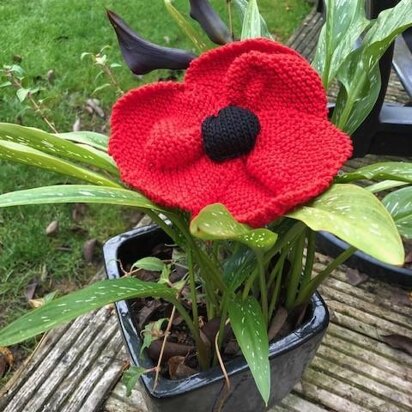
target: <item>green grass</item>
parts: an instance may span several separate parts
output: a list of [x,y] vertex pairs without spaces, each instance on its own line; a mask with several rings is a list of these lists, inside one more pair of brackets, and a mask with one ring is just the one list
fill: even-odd
[[[79,60],[82,52],[97,53],[105,44],[113,47],[107,51],[110,61],[122,63],[122,67],[114,69],[116,77],[124,90],[158,78],[159,73],[154,73],[139,79],[132,75],[125,66],[118,50],[115,35],[105,17],[105,8],[110,8],[119,14],[142,35],[154,42],[184,48],[192,48],[191,44],[184,36],[164,8],[162,0],[40,0],[34,1],[14,0],[0,3],[0,67],[17,62],[25,71],[25,80],[29,86],[39,86],[43,88],[36,96],[47,108],[45,113],[55,124],[59,131],[69,131],[78,117],[83,129],[92,129],[102,132],[108,132],[107,120],[110,114],[110,108],[116,97],[114,88],[107,88],[93,95],[94,88],[107,82],[104,76],[96,77],[100,71],[89,59]],[[0,327],[28,309],[25,291],[28,284],[34,281],[38,284],[36,295],[40,296],[55,289],[66,291],[85,283],[95,271],[96,267],[85,264],[82,254],[83,245],[86,239],[96,238],[101,242],[130,226],[130,209],[94,206],[88,207],[85,217],[79,222],[74,222],[71,216],[73,206],[61,206],[22,207],[0,210]],[[311,6],[304,0],[261,0],[259,4],[271,31],[279,40],[285,40],[309,11]],[[25,188],[66,182],[65,178],[28,167],[0,162],[0,193]],[[48,130],[42,119],[31,110],[27,102],[20,103],[16,97],[16,90],[3,87],[0,91],[0,122],[16,122]],[[103,119],[84,110],[85,100],[91,97],[99,98],[106,115]],[[45,228],[52,220],[58,220],[61,226],[58,235],[52,238],[45,235]],[[226,8],[224,0],[211,1],[226,20]],[[184,12],[188,7],[188,0],[175,0],[176,6]],[[46,73],[50,70],[54,70],[54,82],[48,82]]]

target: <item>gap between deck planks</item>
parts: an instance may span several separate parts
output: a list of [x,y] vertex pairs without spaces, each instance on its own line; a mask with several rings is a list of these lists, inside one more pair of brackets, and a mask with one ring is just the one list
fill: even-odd
[[[344,270],[338,270],[321,288],[321,292],[328,304],[331,314],[331,323],[317,355],[307,370],[303,379],[285,399],[270,412],[371,411],[388,412],[412,410],[412,357],[383,343],[382,337],[389,334],[401,334],[412,339],[412,302],[407,292],[370,279],[358,287],[348,284]],[[109,306],[79,319],[47,334],[33,355],[0,392],[0,411],[9,412],[103,412],[151,412],[150,402],[137,386],[130,397],[125,397],[125,388],[119,381],[128,359],[117,325],[117,320],[113,308]],[[308,58],[312,57],[322,22],[319,13],[312,12],[291,38],[289,44]],[[387,96],[387,100],[405,103],[409,97],[404,92],[396,75],[392,74]],[[375,156],[368,156],[363,159],[355,159],[346,165],[347,170],[381,159]],[[328,260],[319,254],[316,271],[320,271]],[[102,278],[105,274],[101,270],[94,279]]]

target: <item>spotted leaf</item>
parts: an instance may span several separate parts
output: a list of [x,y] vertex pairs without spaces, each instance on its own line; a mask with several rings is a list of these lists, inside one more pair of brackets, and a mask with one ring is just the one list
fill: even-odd
[[190,225],[190,229],[192,234],[197,237],[206,240],[234,240],[242,243],[255,250],[265,251],[272,247],[275,243],[277,239],[277,234],[267,229],[252,229],[248,226],[240,223],[235,220],[223,204],[213,204],[205,207],[201,211],[192,221]]
[[268,337],[262,312],[259,304],[254,297],[249,297],[244,300],[238,298],[234,299],[229,306],[229,315],[232,328],[238,343],[249,366],[259,391],[265,403],[267,404],[270,396],[270,375],[269,352],[269,346]]
[[0,330],[0,346],[9,346],[26,340],[57,326],[68,322],[76,318],[81,315],[100,308],[110,303],[120,300],[143,297],[163,298],[174,303],[176,292],[167,286],[154,283],[141,281],[135,278],[121,278],[121,279],[101,281],[78,291],[54,300],[41,307],[26,314],[4,328]]

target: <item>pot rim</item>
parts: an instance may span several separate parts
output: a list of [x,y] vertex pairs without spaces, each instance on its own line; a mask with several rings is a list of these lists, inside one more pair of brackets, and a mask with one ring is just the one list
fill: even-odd
[[[309,319],[293,332],[277,341],[270,343],[269,348],[269,360],[293,350],[317,335],[323,333],[329,322],[329,313],[321,296],[316,292],[311,299],[312,312]],[[194,390],[218,381],[223,381],[224,377],[220,367],[216,366],[205,371],[201,371],[187,378],[176,380],[172,380],[160,377],[155,390],[153,390],[154,380],[154,373],[142,375],[141,379],[148,393],[155,398],[162,399],[183,394],[189,390]],[[132,361],[133,365],[151,369],[154,365],[145,353],[139,355],[141,344],[139,334],[132,321],[127,303],[123,300],[115,303],[117,315],[121,325],[123,338]],[[124,243],[136,238],[161,230],[156,224],[135,229],[116,236],[108,240],[103,247],[107,277],[112,280],[121,277],[118,265],[118,250]],[[245,371],[248,367],[243,356],[239,356],[226,363],[226,371],[229,376]]]
[[[397,266],[384,263],[360,251],[356,251],[344,264],[349,267],[358,269],[373,278],[375,278],[388,283],[397,284],[404,287],[412,287],[412,269]],[[349,247],[348,244],[332,234],[324,231],[317,232],[317,250],[332,257],[335,257]]]

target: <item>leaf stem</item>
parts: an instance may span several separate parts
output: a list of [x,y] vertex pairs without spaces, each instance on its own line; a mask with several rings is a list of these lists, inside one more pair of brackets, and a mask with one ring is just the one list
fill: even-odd
[[292,267],[290,275],[288,281],[286,296],[285,309],[290,310],[293,306],[295,301],[299,286],[302,273],[303,255],[305,243],[305,233],[302,233],[297,239],[295,243],[295,247],[292,251],[292,256],[291,261]]
[[329,276],[331,272],[344,262],[358,250],[354,247],[350,246],[336,258],[322,271],[304,287],[300,290],[298,297],[292,306],[298,306],[304,303],[309,300],[311,296],[322,282]]

